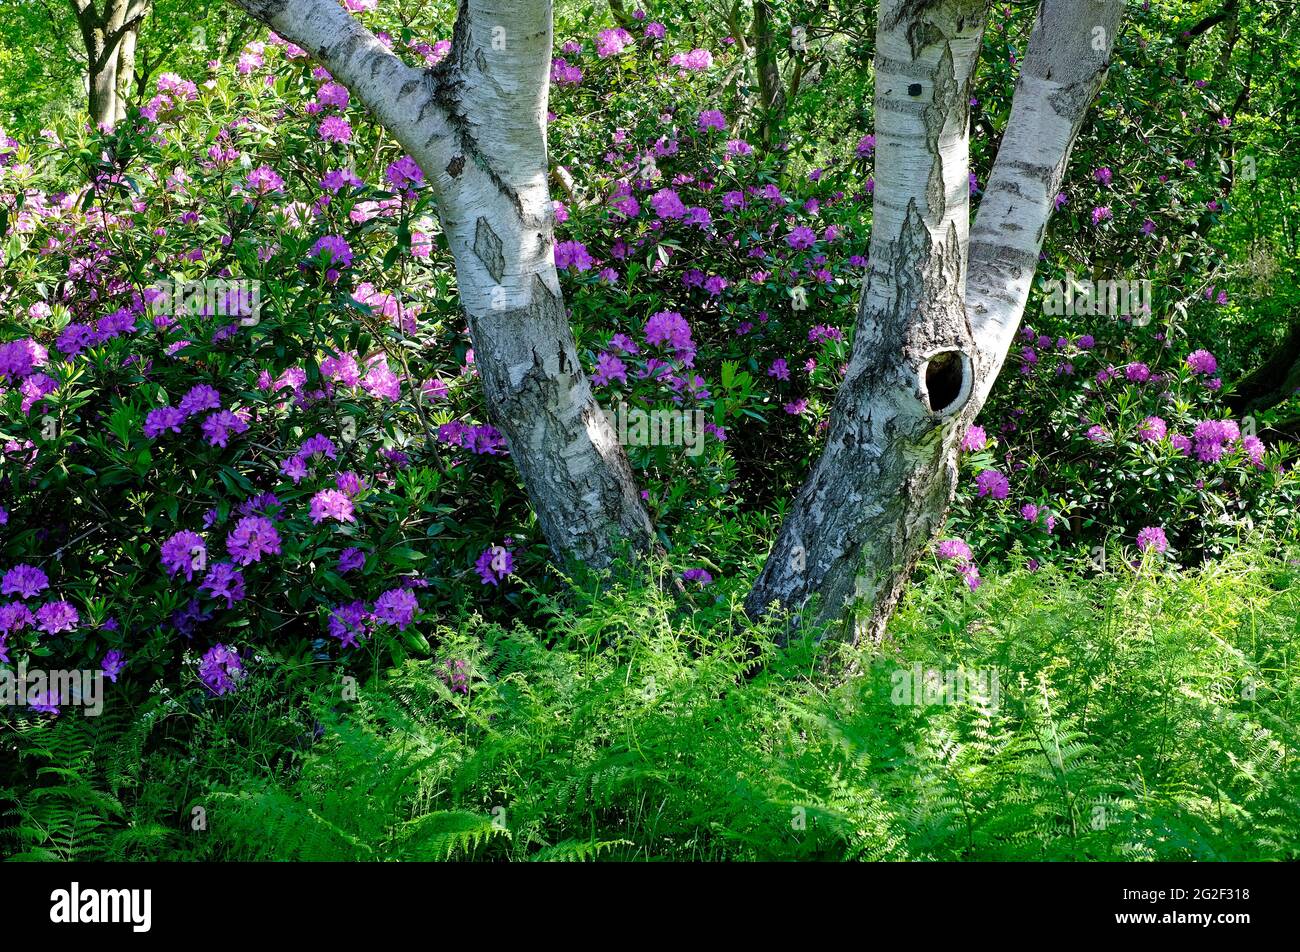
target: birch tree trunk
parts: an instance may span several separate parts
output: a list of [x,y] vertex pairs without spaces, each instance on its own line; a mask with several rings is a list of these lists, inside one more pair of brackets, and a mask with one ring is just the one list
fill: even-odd
[[547,185],[546,117],[552,37],[550,0],[461,0],[449,57],[432,69],[418,70],[403,63],[333,0],[231,0],[312,55],[352,92],[420,165],[436,192],[440,219],[454,257],[461,306],[466,313],[491,420],[502,431],[548,542],[557,556],[604,568],[626,547],[636,552],[653,546],[653,532],[623,449],[596,401],[579,362],[553,260],[553,209]]
[[875,59],[876,169],[870,261],[861,299],[850,363],[832,411],[826,447],[788,515],[745,607],[755,617],[775,606],[799,615],[813,608],[816,621],[838,624],[841,637],[879,639],[917,557],[941,525],[956,483],[958,442],[986,399],[1018,328],[1057,189],[1086,110],[1104,79],[1123,0],[1043,0],[1018,82],[1011,116],[973,234],[969,234],[968,135],[969,84],[979,53],[987,0],[884,0],[880,6]]

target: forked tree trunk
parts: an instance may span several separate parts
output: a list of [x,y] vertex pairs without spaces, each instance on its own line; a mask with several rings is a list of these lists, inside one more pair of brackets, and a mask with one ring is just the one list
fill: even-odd
[[[775,605],[799,613],[816,598],[820,620],[844,619],[848,635],[878,637],[917,556],[939,526],[954,490],[958,438],[986,400],[1018,326],[1057,189],[1086,110],[1105,77],[1123,0],[1044,0],[1030,42],[1003,142],[973,234],[969,225],[968,150],[969,81],[978,57],[987,0],[883,0],[876,44],[877,169],[870,271],[865,282],[850,365],[833,410],[827,447],[792,508],[746,607],[755,616]],[[551,256],[552,213],[546,186],[545,112],[551,33],[550,3],[462,0],[450,57],[436,69],[420,72],[403,64],[331,0],[233,0],[286,38],[310,51],[363,101],[421,165],[437,190],[489,405],[510,446],[548,540],[558,555],[608,565],[618,538],[645,549],[653,535],[623,454],[594,400],[575,353]]]
[[553,210],[547,186],[546,118],[552,35],[549,0],[461,0],[449,57],[433,69],[419,70],[405,64],[332,0],[232,0],[286,39],[309,51],[364,104],[420,165],[436,191],[440,219],[454,258],[459,289],[492,422],[503,432],[544,534],[556,556],[599,567],[608,566],[625,547],[641,552],[653,545],[653,530],[619,439],[598,406],[577,354],[553,260]]
[[1010,119],[973,235],[968,235],[968,85],[979,51],[986,0],[885,0],[880,8],[876,50],[876,179],[869,274],[865,281],[849,367],[833,408],[826,448],[792,507],[746,606],[751,615],[761,615],[773,606],[799,614],[816,602],[816,620],[841,623],[840,635],[879,639],[917,557],[942,523],[955,486],[958,441],[983,404],[1009,349],[1025,305],[1053,202],[1083,116],[1104,78],[1122,7],[1121,0],[1044,0],[1030,41]]
[[99,0],[98,8],[94,0],[70,0],[87,55],[88,112],[93,125],[110,128],[124,117],[126,103],[134,72],[135,50],[140,25],[150,8],[152,0]]

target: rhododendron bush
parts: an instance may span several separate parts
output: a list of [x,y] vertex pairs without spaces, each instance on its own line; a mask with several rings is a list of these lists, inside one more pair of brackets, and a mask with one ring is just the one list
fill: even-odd
[[[549,587],[546,553],[500,432],[490,424],[435,202],[422,169],[302,50],[271,34],[190,77],[158,75],[141,107],[110,132],[63,128],[3,141],[0,194],[7,234],[3,250],[3,593],[0,660],[28,657],[99,667],[121,684],[197,675],[216,695],[236,688],[253,654],[352,663],[430,653],[429,622],[467,610],[512,613],[525,586]],[[630,411],[667,407],[702,420],[700,453],[644,440],[626,447],[661,542],[695,591],[745,574],[757,553],[733,546],[735,510],[758,517],[785,503],[818,453],[852,342],[854,310],[867,263],[876,143],[867,126],[834,141],[761,149],[725,81],[739,54],[733,44],[697,47],[679,27],[642,16],[633,25],[557,40],[548,123],[555,174],[556,259],[584,364],[602,406]],[[1296,484],[1290,455],[1224,406],[1220,355],[1196,347],[1195,309],[1228,306],[1227,292],[1210,285],[1213,253],[1202,248],[1177,280],[1205,292],[1173,307],[1168,283],[1154,302],[1160,320],[1029,313],[992,402],[965,437],[957,506],[935,555],[976,589],[980,570],[1012,553],[1034,565],[1123,548],[1192,563],[1230,548],[1246,527],[1293,530]],[[1132,87],[1123,74],[1075,158],[1042,287],[1085,252],[1153,268],[1183,203],[1119,191],[1156,168],[1151,158],[1091,166]],[[1004,63],[979,79],[972,195],[979,199],[986,137],[1007,107],[1014,74]],[[450,43],[396,29],[374,5],[354,7],[414,63],[438,64]],[[1195,163],[1171,156],[1156,188],[1196,196]],[[1017,21],[997,19],[984,40],[1000,65]],[[1200,103],[1203,133],[1215,111],[1194,85],[1178,94]]]

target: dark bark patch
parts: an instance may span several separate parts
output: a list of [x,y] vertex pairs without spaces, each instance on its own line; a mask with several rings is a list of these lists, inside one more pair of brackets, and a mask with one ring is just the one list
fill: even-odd
[[475,238],[473,249],[476,255],[497,283],[500,283],[505,270],[505,261],[502,242],[485,217],[480,217],[477,221]]
[[934,24],[927,20],[922,20],[911,23],[907,30],[907,38],[913,59],[917,59],[925,48],[944,39],[943,32]]
[[940,220],[946,213],[946,200],[945,189],[942,171],[942,159],[937,155],[933,157],[929,178],[927,182],[926,195],[927,207],[932,217]]
[[457,155],[451,159],[446,168],[447,173],[453,178],[459,177],[463,171],[465,164],[465,157],[462,155]]

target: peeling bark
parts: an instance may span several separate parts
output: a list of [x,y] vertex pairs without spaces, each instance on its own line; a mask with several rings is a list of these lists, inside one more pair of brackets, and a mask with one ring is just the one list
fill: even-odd
[[551,5],[547,0],[461,0],[449,57],[432,69],[418,70],[402,62],[333,0],[231,0],[286,39],[307,50],[364,104],[420,165],[435,190],[441,223],[454,258],[460,301],[467,318],[491,419],[503,433],[548,542],[558,558],[608,567],[623,550],[644,551],[653,545],[653,531],[623,450],[596,401],[578,359],[553,260],[553,210],[548,188],[545,125],[552,38]]
[[849,367],[833,408],[826,448],[789,513],[745,608],[754,617],[776,607],[801,614],[816,600],[815,621],[841,623],[838,636],[879,639],[919,554],[941,525],[955,487],[959,438],[985,402],[1019,324],[1057,189],[1084,114],[1104,77],[1122,6],[1120,0],[1044,0],[1013,100],[1012,116],[972,235],[969,224],[969,83],[977,61],[987,7],[983,0],[886,0],[880,7],[876,46],[876,180],[869,271],[865,280]]

